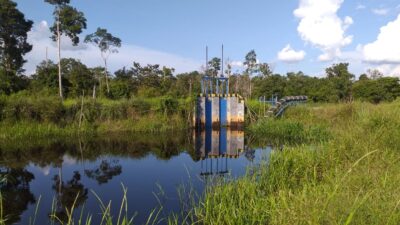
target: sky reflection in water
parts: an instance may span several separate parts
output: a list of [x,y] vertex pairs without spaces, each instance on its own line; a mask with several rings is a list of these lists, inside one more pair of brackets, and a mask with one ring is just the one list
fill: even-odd
[[0,186],[3,198],[4,214],[8,217],[8,223],[29,224],[29,220],[33,217],[36,205],[40,196],[39,210],[36,219],[36,224],[50,224],[50,216],[53,201],[56,215],[62,220],[68,218],[65,208],[71,207],[75,200],[78,207],[74,217],[78,218],[83,205],[85,213],[92,214],[94,225],[99,222],[101,210],[98,203],[92,191],[99,195],[104,202],[112,201],[113,213],[117,214],[122,200],[122,183],[128,190],[128,208],[131,215],[137,214],[135,218],[135,224],[143,224],[151,210],[161,205],[164,209],[161,216],[167,216],[172,212],[179,212],[181,208],[178,191],[191,189],[201,194],[206,184],[217,177],[235,178],[244,174],[248,165],[257,164],[262,158],[268,160],[271,148],[249,147],[251,144],[242,131],[222,130],[220,131],[196,132],[191,133],[183,132],[160,135],[139,134],[110,136],[88,140],[68,140],[56,141],[24,148],[20,147],[11,151],[0,149],[0,173],[2,181]]

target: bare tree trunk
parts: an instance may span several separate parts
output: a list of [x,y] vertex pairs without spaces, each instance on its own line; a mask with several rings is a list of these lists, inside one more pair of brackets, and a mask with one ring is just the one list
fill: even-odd
[[230,74],[228,73],[227,87],[227,93],[230,94]]
[[192,79],[190,79],[189,82],[189,96],[193,95],[192,94]]
[[93,99],[96,99],[96,84],[94,84],[93,89]]
[[238,94],[238,85],[240,77],[239,74],[236,78],[235,83],[235,94]]
[[104,59],[105,68],[105,72],[104,70],[105,74],[106,82],[107,89],[107,93],[109,93],[110,92],[108,79],[107,68],[107,59],[106,58],[102,58]]
[[57,36],[58,54],[58,69],[59,87],[59,95],[62,100],[63,98],[62,84],[61,69],[61,40],[60,29],[60,25],[59,16],[60,12],[58,10],[57,25]]
[[249,97],[251,100],[252,93],[252,89],[251,78],[249,74]]
[[99,82],[99,94],[102,95],[103,93],[103,89],[101,73],[99,74],[98,75],[98,71],[96,71],[96,75]]
[[79,132],[81,127],[83,116],[84,116],[83,114],[84,100],[84,90],[81,98],[81,107],[80,111],[79,124]]

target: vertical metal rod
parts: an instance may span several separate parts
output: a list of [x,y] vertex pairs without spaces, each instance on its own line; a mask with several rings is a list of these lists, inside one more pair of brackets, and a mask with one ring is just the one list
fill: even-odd
[[221,65],[221,77],[225,76],[224,75],[224,46],[222,43],[222,50]]
[[208,46],[206,46],[206,68],[205,75],[208,76]]

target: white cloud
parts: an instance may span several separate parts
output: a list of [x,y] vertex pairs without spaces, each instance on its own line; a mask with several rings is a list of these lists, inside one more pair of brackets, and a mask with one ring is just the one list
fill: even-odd
[[345,34],[346,29],[353,23],[353,19],[347,16],[343,20],[336,15],[344,0],[300,0],[300,5],[294,12],[295,16],[301,20],[297,28],[300,37],[307,43],[309,43],[315,47],[319,48],[323,53],[323,54],[319,56],[319,60],[324,61],[330,61],[337,57],[340,53],[341,48],[348,45],[352,42],[353,36]]
[[383,73],[385,77],[386,76],[400,77],[400,65],[388,64],[383,64],[381,65],[377,65],[379,66],[372,67],[372,69],[376,69]]
[[385,75],[396,76],[400,76],[400,31],[400,13],[395,20],[390,22],[384,26],[380,28],[380,32],[378,35],[377,39],[373,42],[365,45],[362,50],[364,62],[369,63],[375,66],[378,70],[382,71]]
[[360,3],[358,3],[357,7],[356,5],[356,10],[361,10],[366,9],[366,6]]
[[386,8],[375,8],[377,9],[372,9],[372,13],[376,14],[377,15],[383,16],[388,14],[390,11],[390,9]]
[[298,51],[294,50],[289,43],[287,46],[280,51],[278,53],[278,59],[281,61],[288,63],[296,63],[303,60],[306,54],[305,51]]
[[243,62],[241,61],[232,61],[231,64],[233,67],[244,67]]
[[351,64],[361,64],[363,60],[362,61],[363,55],[363,46],[360,44],[358,44],[355,50],[347,51],[343,51],[338,58],[339,60],[348,62]]
[[377,38],[377,40],[364,46],[363,51],[364,59],[366,62],[380,64],[400,64],[400,13],[396,20],[390,22],[386,25],[380,28],[380,32]]
[[[177,73],[192,71],[200,69],[201,63],[199,61],[168,53],[127,44],[123,44],[118,53],[109,57],[109,70],[114,71],[123,67],[124,66],[131,67],[134,60],[142,64],[159,64],[162,66],[166,66],[175,68]],[[51,34],[46,21],[43,21],[34,26],[34,27],[28,34],[28,40],[33,46],[32,51],[25,56],[27,63],[23,66],[28,75],[34,73],[38,64],[46,58],[46,48],[48,48],[48,58],[56,63],[57,59],[57,47],[56,43],[50,39]],[[61,45],[61,56],[64,58],[77,58],[90,67],[102,66],[102,60],[100,54],[99,49],[92,45],[81,42],[78,46],[73,46],[71,41],[67,37],[63,37]]]

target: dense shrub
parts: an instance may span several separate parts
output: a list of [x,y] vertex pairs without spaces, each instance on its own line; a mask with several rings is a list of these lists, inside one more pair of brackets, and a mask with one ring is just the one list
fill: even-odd
[[387,77],[383,77],[375,80],[367,79],[361,80],[356,82],[353,86],[353,92],[354,98],[373,103],[379,103],[382,101],[392,101],[396,99],[400,94],[400,84],[398,78]]
[[[141,130],[145,123],[150,124],[152,119],[163,117],[170,118],[174,115],[179,115],[182,121],[187,118],[187,114],[186,105],[171,97],[146,99],[144,98],[137,98],[116,100],[84,98],[82,103],[82,99],[68,99],[63,102],[57,97],[41,97],[37,96],[29,97],[23,92],[19,92],[21,93],[8,96],[0,96],[0,120],[12,124],[19,122],[51,123],[63,127],[70,125],[77,125],[79,124],[93,128],[104,122],[113,123],[124,121],[124,123],[130,124],[134,121],[142,121]],[[160,119],[154,119],[160,122],[168,124],[168,122]],[[157,130],[155,126],[150,130]],[[164,128],[170,125],[163,125]]]
[[160,102],[160,110],[165,113],[163,114],[169,115],[178,110],[179,103],[176,99],[169,97],[164,97],[166,98],[162,98]]
[[58,98],[47,97],[39,98],[29,98],[16,96],[12,96],[4,100],[2,104],[3,104],[1,112],[2,118],[4,120],[15,121],[24,120],[28,121],[51,122],[57,122],[63,116],[64,108],[61,102]]

